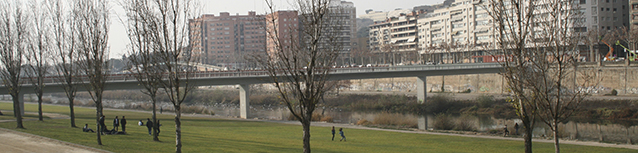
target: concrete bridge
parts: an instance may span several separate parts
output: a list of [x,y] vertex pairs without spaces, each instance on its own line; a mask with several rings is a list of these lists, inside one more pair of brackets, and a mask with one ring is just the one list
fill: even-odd
[[[420,102],[425,102],[427,93],[426,88],[426,80],[428,76],[456,75],[473,74],[498,73],[502,70],[502,66],[496,63],[475,63],[471,64],[455,64],[433,65],[398,66],[390,67],[368,67],[346,68],[336,68],[331,71],[329,80],[342,80],[383,78],[406,77],[417,77],[417,97]],[[237,85],[240,85],[240,118],[249,118],[249,105],[250,85],[257,84],[272,83],[266,71],[260,70],[250,70],[248,71],[214,71],[194,72],[194,76],[188,81],[195,86]],[[130,74],[113,74],[109,76],[105,86],[105,90],[140,90],[144,88],[139,85],[137,80]],[[58,81],[55,77],[48,77],[45,81],[47,86],[42,90],[46,93],[64,92],[63,86]],[[34,93],[34,88],[31,83],[28,83],[26,79],[22,79],[26,83],[21,87],[20,96],[21,108],[23,109],[24,94],[29,94]],[[8,90],[5,86],[0,86],[0,94],[8,94]],[[86,91],[86,89],[81,87],[87,84],[80,84],[77,91]]]

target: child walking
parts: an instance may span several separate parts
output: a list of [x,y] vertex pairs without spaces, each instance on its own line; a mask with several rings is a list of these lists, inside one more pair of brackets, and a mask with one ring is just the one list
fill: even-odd
[[343,131],[342,132],[342,128],[340,128],[339,131],[339,133],[341,136],[342,137],[340,141],[343,141],[341,140],[346,141],[346,138]]

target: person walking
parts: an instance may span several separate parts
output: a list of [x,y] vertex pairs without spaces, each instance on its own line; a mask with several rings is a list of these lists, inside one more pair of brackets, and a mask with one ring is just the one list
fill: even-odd
[[120,121],[120,123],[122,127],[123,132],[126,132],[126,126],[127,122],[125,118],[125,117],[124,115]]
[[156,122],[157,126],[157,133],[159,137],[160,129],[160,125],[161,127],[160,120],[157,120],[157,124]]
[[335,131],[335,129],[333,125],[331,130],[332,136],[332,141],[334,141]]
[[103,135],[107,127],[106,128],[105,121],[105,117],[106,116],[102,115],[99,120],[99,125],[98,125],[99,127],[98,132],[99,132]]
[[518,135],[519,126],[516,122],[514,127],[515,129],[515,135]]
[[504,130],[504,137],[509,135],[509,131],[507,127],[507,125],[505,125]]
[[113,121],[113,125],[114,127],[113,126],[114,131],[118,131],[119,124],[119,120],[117,115]]
[[146,125],[150,136],[151,135],[153,135],[151,133],[153,125],[153,123],[148,117],[147,120]]
[[342,137],[340,141],[343,141],[341,140],[346,141],[346,138],[343,131],[342,132],[342,128],[340,128],[339,131],[339,133],[341,136]]

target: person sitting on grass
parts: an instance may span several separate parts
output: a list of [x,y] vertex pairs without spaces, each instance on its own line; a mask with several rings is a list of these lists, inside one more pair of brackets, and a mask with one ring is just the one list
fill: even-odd
[[83,128],[83,132],[93,132],[94,134],[95,131],[89,128],[87,123],[86,125],[85,123],[85,126]]

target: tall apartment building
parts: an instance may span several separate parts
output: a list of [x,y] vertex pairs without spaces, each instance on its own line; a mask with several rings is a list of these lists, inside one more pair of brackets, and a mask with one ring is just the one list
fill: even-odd
[[350,56],[351,51],[358,46],[356,36],[356,8],[352,2],[337,0],[330,0],[329,5],[330,9],[332,12],[332,17],[338,19],[340,23],[331,25],[332,26],[337,26],[332,29],[341,29],[337,33],[337,39],[340,43],[343,49],[339,53],[339,59],[338,63],[345,64],[352,63]]
[[[272,13],[265,16],[266,22],[267,37],[266,38],[267,46],[267,51],[270,55],[273,52],[277,51],[277,46],[275,42],[277,37],[279,37],[279,40],[282,46],[287,46],[296,45],[294,43],[299,43],[299,33],[300,23],[297,11],[278,11],[273,13]],[[274,20],[276,22],[271,22]]]
[[629,0],[629,4],[631,9],[629,13],[631,28],[638,28],[638,0]]
[[264,29],[264,18],[258,15],[254,12],[248,12],[248,15],[236,15],[232,16],[227,12],[223,12],[218,16],[211,14],[205,14],[189,21],[190,29],[190,41],[192,49],[192,55],[198,62],[202,63],[231,68],[231,69],[249,67],[253,66],[246,57],[251,55],[265,52],[266,46],[266,33]]
[[378,54],[383,54],[380,56],[391,56],[392,60],[388,61],[386,59],[385,63],[394,62],[395,64],[399,63],[396,58],[395,54],[399,53],[399,60],[402,62],[407,60],[404,55],[408,55],[411,53],[416,53],[417,49],[417,16],[413,14],[409,14],[406,16],[402,16],[389,19],[384,22],[377,22],[374,24],[369,26],[369,47],[372,52]]

